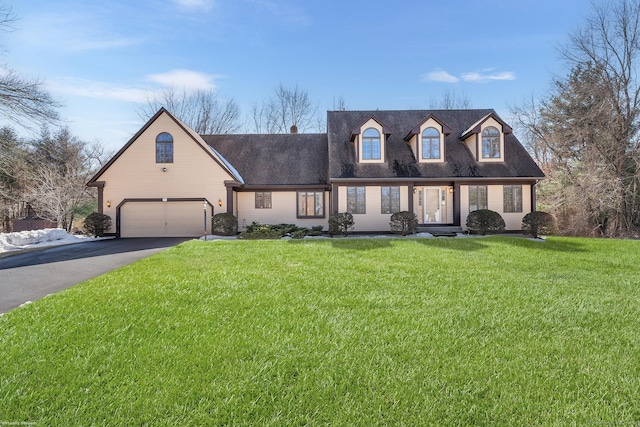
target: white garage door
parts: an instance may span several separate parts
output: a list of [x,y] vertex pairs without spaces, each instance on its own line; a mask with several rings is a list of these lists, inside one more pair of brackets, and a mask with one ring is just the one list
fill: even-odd
[[[127,202],[121,208],[120,216],[121,230],[121,237],[195,237],[202,236],[204,232],[204,215],[202,202],[191,202],[177,201],[173,202]],[[210,221],[210,212],[206,218]],[[209,222],[206,230],[211,228]]]

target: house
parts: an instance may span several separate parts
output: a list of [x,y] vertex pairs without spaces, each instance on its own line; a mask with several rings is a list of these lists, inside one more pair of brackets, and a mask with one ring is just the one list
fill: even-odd
[[450,225],[464,227],[467,215],[475,209],[489,209],[499,212],[505,220],[507,230],[520,230],[523,216],[535,209],[535,185],[545,175],[512,133],[512,129],[491,109],[457,110],[359,111],[332,111],[327,113],[327,132],[322,134],[224,135],[199,135],[164,108],[157,112],[86,185],[98,188],[98,209],[113,218],[111,233],[121,237],[166,236],[199,236],[211,230],[211,218],[215,213],[230,212],[237,216],[240,230],[255,221],[266,224],[291,223],[307,227],[322,225],[327,229],[330,214],[349,211],[354,215],[356,232],[388,232],[391,213],[406,210],[414,212],[423,226]]

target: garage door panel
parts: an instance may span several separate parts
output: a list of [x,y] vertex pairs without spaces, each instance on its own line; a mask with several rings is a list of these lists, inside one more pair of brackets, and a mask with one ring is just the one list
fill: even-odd
[[202,202],[128,202],[121,207],[121,237],[194,237],[201,236],[204,231],[204,222]]

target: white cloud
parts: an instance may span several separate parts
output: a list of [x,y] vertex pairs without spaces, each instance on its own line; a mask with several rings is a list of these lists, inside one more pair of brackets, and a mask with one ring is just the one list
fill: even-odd
[[428,73],[424,74],[422,77],[424,81],[431,81],[449,83],[457,83],[460,79],[456,77],[443,70],[439,71],[435,71]]
[[98,82],[84,79],[66,78],[58,78],[48,81],[47,88],[53,93],[63,95],[85,97],[99,99],[123,101],[137,103],[146,102],[146,96],[143,90],[133,87],[129,87],[107,82]]
[[195,10],[208,11],[212,9],[214,4],[214,0],[174,0],[175,4],[182,9],[191,10]]
[[483,83],[495,81],[510,81],[516,79],[516,73],[509,71],[496,72],[494,68],[487,68],[478,71],[466,72],[460,74],[460,77],[455,76],[443,70],[433,71],[422,75],[422,81],[428,82],[457,83],[461,81],[473,83]]
[[469,82],[477,82],[481,83],[483,82],[498,81],[508,81],[515,80],[516,76],[514,72],[507,71],[499,72],[493,72],[493,69],[484,69],[484,70],[472,72],[463,73],[461,76],[464,81]]
[[197,89],[211,90],[215,89],[216,85],[213,81],[215,77],[204,73],[183,69],[176,69],[165,73],[148,75],[147,79],[152,82],[168,87],[189,90],[199,90]]

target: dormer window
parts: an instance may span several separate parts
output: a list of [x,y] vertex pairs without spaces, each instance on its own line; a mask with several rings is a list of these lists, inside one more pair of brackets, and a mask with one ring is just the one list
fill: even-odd
[[500,133],[498,129],[492,126],[489,126],[482,131],[482,158],[487,159],[493,159],[501,157],[501,152]]
[[440,147],[441,143],[440,132],[436,129],[432,127],[428,127],[423,131],[422,136],[422,159],[441,159],[441,152]]
[[461,134],[460,139],[469,149],[471,153],[478,162],[501,162],[505,161],[505,136],[512,133],[512,129],[498,117],[495,112],[491,112],[473,124],[465,131]]
[[370,118],[363,122],[351,132],[350,140],[353,144],[355,151],[356,158],[359,163],[384,163],[386,158],[386,141],[391,134],[391,130],[375,117],[371,116]]
[[362,137],[362,160],[381,160],[381,139],[380,134],[377,129],[372,128],[368,128],[363,132]]

